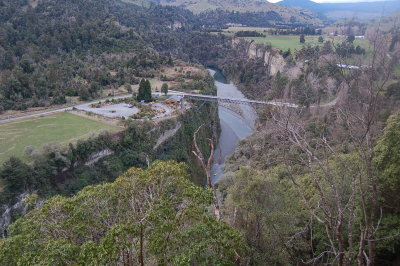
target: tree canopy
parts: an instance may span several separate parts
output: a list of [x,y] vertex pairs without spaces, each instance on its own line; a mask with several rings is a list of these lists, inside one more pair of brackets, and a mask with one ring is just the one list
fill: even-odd
[[159,264],[164,265],[232,265],[244,255],[246,250],[241,234],[224,222],[218,222],[209,213],[207,207],[211,204],[212,196],[211,191],[195,185],[189,181],[185,165],[172,162],[156,162],[149,170],[131,169],[113,183],[87,187],[72,198],[57,196],[47,201],[39,208],[32,211],[12,225],[9,229],[9,237],[0,242],[0,265],[64,264],[87,265],[88,261],[93,265],[108,265],[112,264],[139,265]]

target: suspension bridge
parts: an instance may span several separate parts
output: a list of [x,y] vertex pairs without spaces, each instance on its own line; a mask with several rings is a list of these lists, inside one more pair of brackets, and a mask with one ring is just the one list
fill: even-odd
[[226,97],[222,97],[210,95],[194,94],[178,92],[172,92],[171,94],[183,97],[184,98],[190,100],[197,100],[201,101],[220,102],[224,103],[241,104],[247,104],[266,105],[270,105],[282,107],[298,108],[300,107],[296,104],[286,102],[274,101],[262,101],[246,99],[242,99]]

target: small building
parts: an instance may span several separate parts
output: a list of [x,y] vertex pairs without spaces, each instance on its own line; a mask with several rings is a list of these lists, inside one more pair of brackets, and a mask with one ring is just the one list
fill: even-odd
[[182,102],[183,98],[182,96],[177,95],[173,95],[167,99],[166,102],[168,104],[178,104]]

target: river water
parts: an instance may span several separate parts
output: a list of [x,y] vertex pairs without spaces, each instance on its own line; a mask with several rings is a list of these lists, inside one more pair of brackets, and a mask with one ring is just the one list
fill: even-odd
[[[222,176],[226,158],[233,154],[237,146],[239,141],[244,139],[253,133],[255,122],[257,119],[257,115],[253,107],[249,105],[241,105],[219,103],[219,115],[221,130],[221,132],[217,147],[215,151],[214,164],[212,168],[212,184],[216,183]],[[214,78],[217,89],[217,95],[220,97],[227,97],[239,99],[246,99],[245,97],[235,85],[229,83],[220,71],[215,69],[208,69],[210,73]]]

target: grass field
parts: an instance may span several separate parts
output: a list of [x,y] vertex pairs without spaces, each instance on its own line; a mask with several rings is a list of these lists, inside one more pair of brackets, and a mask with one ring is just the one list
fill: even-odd
[[[291,50],[297,49],[301,49],[303,45],[304,44],[301,44],[299,40],[300,36],[280,36],[270,35],[266,37],[256,37],[246,38],[249,39],[257,41],[255,42],[264,43],[270,43],[274,48],[278,48],[282,50],[292,49]],[[305,45],[311,44],[312,46],[321,44],[318,41],[318,36],[307,36],[305,37],[306,41]]]
[[68,113],[58,113],[58,114],[1,124],[0,125],[0,164],[12,156],[19,157],[23,159],[28,159],[24,153],[25,148],[30,145],[40,150],[44,144],[52,142],[60,142],[61,144],[65,144],[76,141],[79,139],[86,138],[102,130],[115,131],[121,128],[109,125],[83,117]]
[[258,27],[230,27],[228,28],[223,30],[223,32],[227,35],[233,36],[236,33],[240,31],[256,31],[263,34],[266,34],[267,30],[271,29],[270,28]]
[[[300,44],[300,36],[273,35],[269,35],[265,37],[249,37],[245,39],[250,39],[260,43],[271,43],[272,47],[277,48],[283,50],[291,49],[292,50],[297,49],[297,50],[301,49],[305,45],[309,45],[313,46],[318,45],[324,45],[318,42],[319,36],[305,36],[305,40],[306,40],[305,44]],[[364,48],[368,49],[369,45],[368,46],[368,41],[361,39],[357,39],[353,42],[355,46],[359,45]],[[329,40],[335,43],[340,43],[346,40],[338,38],[332,39],[326,36],[323,36],[325,41]]]
[[[297,50],[301,49],[305,45],[313,45],[311,46],[320,45],[324,45],[318,42],[319,36],[305,36],[306,41],[304,45],[300,43],[300,36],[294,35],[268,35],[267,30],[268,32],[269,28],[255,27],[229,27],[228,29],[224,29],[224,34],[232,36],[239,31],[256,31],[268,36],[264,37],[245,37],[245,39],[250,39],[255,41],[259,43],[268,43],[272,45],[272,47],[280,49],[285,51],[289,49],[293,50],[297,49]],[[353,42],[355,46],[359,45],[367,50],[367,53],[370,46],[367,40],[361,39],[357,39]],[[336,37],[332,38],[328,36],[323,36],[324,41],[332,41],[336,44],[343,42],[345,38]]]

